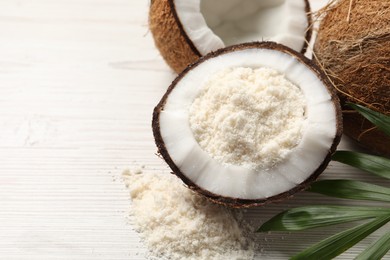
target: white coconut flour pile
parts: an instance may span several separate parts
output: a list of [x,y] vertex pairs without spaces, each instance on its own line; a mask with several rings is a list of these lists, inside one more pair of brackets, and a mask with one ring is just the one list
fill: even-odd
[[250,68],[239,67],[225,69],[215,74],[206,81],[190,108],[189,115],[190,125],[195,138],[202,149],[219,162],[229,165],[239,165],[250,169],[263,168],[270,168],[284,159],[295,146],[300,142],[304,130],[306,100],[300,88],[295,85],[282,74],[272,68]]
[[128,170],[123,173],[125,184],[129,188],[132,201],[131,214],[135,224],[135,228],[147,245],[150,252],[149,259],[170,259],[174,260],[189,259],[216,259],[253,259],[256,247],[253,237],[253,229],[243,220],[241,215],[234,211],[210,202],[186,188],[177,177],[167,173],[163,174],[144,173],[140,170],[132,171]]

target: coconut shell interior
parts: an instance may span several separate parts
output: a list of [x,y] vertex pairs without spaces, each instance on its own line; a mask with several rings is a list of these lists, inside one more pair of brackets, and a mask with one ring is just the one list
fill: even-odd
[[[341,138],[342,132],[342,115],[339,100],[336,92],[323,72],[310,60],[300,53],[294,51],[282,45],[271,42],[255,42],[236,45],[221,49],[204,56],[187,68],[174,80],[161,100],[155,108],[153,112],[152,128],[158,152],[170,167],[175,175],[176,175],[191,189],[205,196],[213,202],[237,208],[245,208],[259,206],[270,203],[284,200],[291,197],[297,192],[307,189],[310,184],[317,179],[320,174],[324,171],[331,159],[331,155],[334,153]],[[226,53],[233,52],[239,50],[249,49],[252,48],[264,48],[281,51],[289,54],[304,63],[318,76],[327,88],[331,96],[336,113],[336,135],[330,148],[327,155],[317,169],[303,182],[288,191],[266,199],[240,199],[229,197],[223,197],[217,194],[212,193],[199,187],[188,178],[185,175],[175,164],[170,156],[168,151],[165,146],[164,141],[161,135],[159,119],[160,112],[164,110],[164,106],[169,95],[175,87],[178,82],[193,68],[205,61]]]
[[[342,0],[322,12],[325,14],[320,27],[314,48],[314,52],[317,59],[338,90],[342,103],[351,102],[363,105],[383,114],[390,115],[390,27],[389,23],[390,11],[390,1],[376,0],[369,1],[359,0],[352,1],[348,0]],[[390,138],[378,130],[369,122],[359,115],[349,112],[344,113],[345,133],[376,153],[390,156]]]

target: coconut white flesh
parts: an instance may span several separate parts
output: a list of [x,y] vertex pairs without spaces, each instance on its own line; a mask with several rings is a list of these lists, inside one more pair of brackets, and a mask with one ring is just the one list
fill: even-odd
[[210,52],[226,46],[240,43],[256,41],[273,41],[287,46],[299,52],[301,51],[305,43],[306,31],[308,27],[307,15],[305,10],[306,5],[304,0],[174,0],[175,10],[185,32],[202,56]]
[[[185,176],[198,186],[217,195],[243,199],[264,199],[287,191],[306,180],[322,163],[332,144],[337,132],[336,113],[331,97],[323,83],[312,70],[292,56],[278,51],[267,49],[246,49],[221,55],[207,60],[190,70],[177,84],[168,97],[159,118],[160,131],[167,150],[171,158]],[[301,140],[282,161],[269,169],[251,169],[236,165],[229,165],[223,164],[214,159],[200,147],[193,134],[189,121],[189,110],[191,105],[208,79],[223,69],[237,67],[260,68],[272,68],[285,75],[286,78],[302,90],[306,103],[306,117]]]

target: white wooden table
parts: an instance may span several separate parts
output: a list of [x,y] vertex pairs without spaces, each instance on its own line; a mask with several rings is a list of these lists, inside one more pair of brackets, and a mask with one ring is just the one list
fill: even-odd
[[[133,230],[127,215],[130,204],[129,197],[120,177],[123,169],[145,166],[145,171],[158,172],[170,170],[155,154],[155,148],[150,127],[152,110],[175,76],[165,64],[154,46],[147,24],[148,0],[0,0],[0,224],[0,259],[144,259],[145,248]],[[336,227],[325,231],[319,230],[298,235],[292,234],[260,234],[259,241],[262,245],[261,259],[281,259],[303,248],[326,233],[341,228]],[[325,202],[326,198],[302,193],[295,199],[282,204],[248,211],[248,218],[254,219],[254,225],[259,225],[275,213],[290,206]],[[332,163],[324,175],[327,179],[336,177],[375,180],[367,175],[340,164]],[[368,239],[340,258],[351,259],[361,248],[373,239]],[[313,0],[313,8],[318,8],[325,1]],[[350,148],[350,143],[344,139],[341,148]]]

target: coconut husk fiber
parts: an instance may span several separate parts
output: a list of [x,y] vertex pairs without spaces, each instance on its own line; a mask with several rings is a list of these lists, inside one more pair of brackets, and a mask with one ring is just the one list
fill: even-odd
[[149,12],[149,27],[152,33],[156,47],[158,48],[162,56],[166,62],[176,73],[180,73],[188,65],[199,58],[201,56],[194,47],[190,44],[188,39],[185,39],[186,35],[181,27],[175,12],[173,0],[152,0]]
[[[342,103],[351,102],[363,105],[383,114],[390,115],[390,0],[342,0],[336,1],[319,12],[322,19],[314,47],[314,53],[317,61],[331,80],[338,91]],[[348,135],[375,153],[390,156],[390,138],[361,116],[344,105],[344,133]]]

